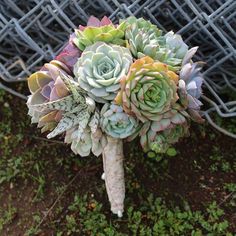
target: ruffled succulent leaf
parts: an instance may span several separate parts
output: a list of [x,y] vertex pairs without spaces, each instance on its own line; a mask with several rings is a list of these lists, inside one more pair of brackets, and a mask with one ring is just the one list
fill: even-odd
[[98,112],[95,110],[94,114],[91,118],[89,123],[89,127],[90,127],[92,133],[95,133],[97,129],[98,129],[100,116]]
[[49,109],[50,110],[59,110],[68,112],[72,110],[75,104],[75,102],[72,95],[70,95],[64,98],[59,99],[55,101],[44,103],[32,105],[30,105],[30,108],[33,108],[38,111],[41,111]]
[[84,128],[86,127],[88,123],[90,118],[90,114],[87,110],[83,109],[84,110],[80,110],[79,115],[78,114],[70,113],[70,112],[63,114],[63,116],[62,118],[55,129],[50,133],[47,136],[49,139],[54,137],[77,125],[79,124],[82,128]]

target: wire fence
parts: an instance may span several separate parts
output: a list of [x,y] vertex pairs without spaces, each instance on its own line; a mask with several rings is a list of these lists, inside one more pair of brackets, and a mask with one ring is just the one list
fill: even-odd
[[204,86],[205,95],[203,97],[206,103],[206,108],[203,112],[205,117],[213,127],[230,136],[236,138],[236,135],[220,127],[213,121],[216,114],[224,118],[236,118],[236,112],[236,61],[236,0],[230,0],[145,0],[35,0],[0,0],[0,79],[0,88],[4,89],[22,98],[26,98],[26,96],[18,93],[7,86],[10,83],[24,81],[33,72],[39,69],[45,61],[48,61],[55,57],[65,44],[68,39],[69,34],[80,24],[85,24],[91,14],[100,17],[107,15],[112,21],[117,22],[120,18],[124,18],[133,15],[146,18],[155,24],[165,32],[171,30],[181,34],[186,43],[192,46],[200,45],[197,55],[195,57],[196,60],[204,60],[206,63],[204,74],[205,78]]

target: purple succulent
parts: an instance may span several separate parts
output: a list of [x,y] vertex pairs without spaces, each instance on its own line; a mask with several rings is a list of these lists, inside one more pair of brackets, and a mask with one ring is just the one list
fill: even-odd
[[75,33],[74,33],[70,35],[69,41],[67,45],[66,45],[62,51],[55,59],[62,62],[67,66],[68,66],[71,71],[73,71],[73,67],[74,65],[77,61],[81,54],[81,51],[74,45],[73,40],[76,38]]
[[42,127],[42,131],[50,130],[55,127],[56,123],[61,119],[61,112],[56,110],[54,111],[42,111],[34,109],[32,105],[40,104],[51,101],[55,101],[68,95],[69,91],[64,83],[61,78],[61,74],[67,75],[71,73],[69,68],[65,64],[61,62],[53,59],[50,63],[46,63],[40,70],[31,75],[28,79],[28,84],[31,94],[28,98],[27,104],[29,108],[29,113],[32,117],[32,123],[38,123],[38,127]]
[[202,93],[202,88],[201,88],[203,81],[203,76],[201,72],[200,71],[204,63],[200,62],[192,63],[189,62],[183,66],[180,72],[180,78],[178,86],[180,101],[183,105],[187,108],[190,115],[193,119],[194,120],[198,122],[202,122],[203,120],[200,115],[199,113],[200,107],[202,104],[199,99]]

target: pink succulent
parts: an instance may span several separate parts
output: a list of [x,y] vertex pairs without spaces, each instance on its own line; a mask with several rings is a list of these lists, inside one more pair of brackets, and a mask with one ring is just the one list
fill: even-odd
[[87,26],[85,26],[79,25],[79,30],[83,31],[85,28],[89,26],[94,27],[99,27],[107,25],[113,25],[112,21],[106,16],[104,16],[101,20],[101,21],[97,18],[93,16],[91,16],[88,21],[87,24]]

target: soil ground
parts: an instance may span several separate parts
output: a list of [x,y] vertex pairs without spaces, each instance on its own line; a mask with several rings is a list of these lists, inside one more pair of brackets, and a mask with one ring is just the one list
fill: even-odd
[[[191,126],[191,136],[184,139],[176,145],[177,155],[173,156],[158,156],[151,158],[144,154],[139,146],[138,142],[125,144],[125,162],[126,188],[125,213],[123,219],[118,219],[110,213],[108,200],[105,189],[104,183],[101,179],[102,169],[102,158],[92,157],[82,158],[73,154],[69,147],[59,142],[50,142],[37,130],[36,125],[30,125],[30,119],[27,115],[27,110],[25,102],[1,91],[0,100],[0,222],[0,235],[14,236],[23,235],[129,235],[234,235],[236,228],[236,141],[219,133],[206,124],[202,126],[196,125]],[[57,141],[63,140],[61,136]]]

